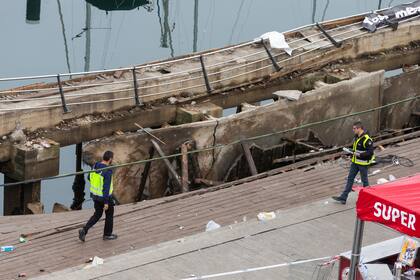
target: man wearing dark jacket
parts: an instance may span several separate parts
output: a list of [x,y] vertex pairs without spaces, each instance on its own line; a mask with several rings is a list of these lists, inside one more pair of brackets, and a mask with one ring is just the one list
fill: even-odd
[[[93,199],[95,211],[93,216],[91,217],[83,228],[79,230],[79,239],[84,242],[89,229],[98,222],[102,215],[105,209],[105,222],[103,238],[105,240],[112,240],[117,239],[117,235],[113,233],[113,225],[114,203],[112,196],[113,187],[112,180],[112,169],[106,169],[108,170],[94,171],[89,173],[90,190],[92,199]],[[94,164],[93,169],[95,170],[105,168],[112,164],[113,156],[113,152],[107,150],[103,155],[103,160]]]
[[368,166],[373,162],[375,158],[374,153],[373,141],[364,129],[361,122],[355,122],[353,125],[353,131],[355,134],[352,148],[352,162],[350,168],[349,174],[347,179],[347,183],[344,190],[340,196],[333,196],[332,198],[338,202],[345,204],[349,194],[351,192],[354,180],[358,172],[360,172],[362,182],[364,187],[369,186],[368,179]]

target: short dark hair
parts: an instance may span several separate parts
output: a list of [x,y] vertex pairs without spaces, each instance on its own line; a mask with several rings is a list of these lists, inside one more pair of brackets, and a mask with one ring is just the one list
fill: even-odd
[[353,127],[354,125],[355,127],[363,129],[364,128],[362,122],[361,121],[357,121],[353,123]]
[[104,161],[108,161],[113,158],[114,155],[112,151],[106,151],[103,155],[103,159]]

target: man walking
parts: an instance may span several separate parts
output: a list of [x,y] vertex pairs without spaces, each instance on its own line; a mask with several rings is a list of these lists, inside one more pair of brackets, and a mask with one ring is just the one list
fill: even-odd
[[[96,171],[89,173],[90,190],[92,199],[93,199],[95,211],[93,215],[82,229],[79,230],[79,239],[84,242],[89,229],[97,223],[102,216],[104,210],[105,212],[105,222],[103,238],[105,240],[112,240],[117,239],[117,235],[112,233],[113,231],[113,225],[114,203],[112,196],[113,187],[112,180],[112,169],[106,169],[108,170]],[[102,161],[94,164],[93,169],[99,169],[107,167],[112,164],[113,156],[113,151],[106,151],[103,155]]]
[[352,149],[352,156],[350,169],[349,174],[347,179],[347,183],[344,190],[340,196],[333,196],[332,198],[338,202],[342,204],[346,204],[347,199],[350,192],[351,192],[354,180],[358,172],[360,172],[362,182],[364,187],[369,186],[368,179],[368,166],[373,162],[375,158],[374,153],[373,141],[364,129],[361,122],[355,122],[353,125],[353,131],[355,134]]

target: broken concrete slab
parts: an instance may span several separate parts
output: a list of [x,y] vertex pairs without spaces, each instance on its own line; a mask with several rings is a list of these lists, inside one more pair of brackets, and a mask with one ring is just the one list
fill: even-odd
[[280,90],[282,91],[277,91],[273,93],[273,99],[276,101],[280,99],[286,99],[290,101],[295,101],[299,100],[302,94],[302,91],[298,90]]
[[205,116],[208,116],[218,118],[222,116],[223,112],[223,108],[212,103],[207,102],[201,103],[193,105],[186,105],[177,108],[176,123],[177,124],[191,123],[203,120]]
[[67,212],[71,210],[66,206],[62,204],[56,202],[53,206],[52,213],[56,213]]
[[33,214],[43,214],[44,212],[44,205],[40,202],[32,202],[34,203],[29,203],[28,202],[27,207],[31,212]]
[[37,141],[29,141],[25,143],[12,145],[11,160],[0,164],[0,169],[3,173],[7,173],[8,176],[17,180],[23,180],[53,176],[59,174],[59,164],[60,148],[59,144],[51,140],[41,140]]
[[[306,92],[298,101],[285,103],[277,102],[263,106],[259,106],[251,110],[227,117],[158,129],[154,129],[154,134],[168,144],[162,146],[165,154],[173,154],[182,144],[191,139],[196,141],[198,149],[210,147],[216,144],[227,144],[240,140],[276,131],[281,131],[301,125],[324,120],[346,114],[365,110],[379,105],[379,95],[384,79],[382,71],[371,73],[359,73],[355,78],[334,84],[328,84],[321,88]],[[88,164],[100,159],[104,150],[115,150],[115,162],[130,162],[148,158],[151,137],[141,134],[127,134],[108,138],[88,144],[84,147],[84,157]],[[378,131],[379,119],[378,111],[356,117],[330,122],[311,128],[325,145],[342,145],[352,138],[351,126],[354,121],[361,119],[373,134]],[[204,179],[221,182],[234,161],[242,152],[240,145],[230,145],[196,154]],[[116,170],[114,183],[116,195],[124,197],[121,201],[130,202],[135,198],[144,165],[139,165]],[[168,176],[166,167],[160,160],[152,163],[146,190],[156,194],[160,193],[165,188]],[[285,136],[294,139],[304,138],[308,133],[307,128],[292,133],[274,135],[256,140],[255,143],[263,148],[271,147],[279,144]],[[117,187],[121,184],[125,189]],[[343,131],[339,135],[336,131]]]

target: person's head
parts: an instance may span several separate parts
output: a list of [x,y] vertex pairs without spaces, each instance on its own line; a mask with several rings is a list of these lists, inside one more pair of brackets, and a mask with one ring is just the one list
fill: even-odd
[[353,124],[353,130],[354,134],[358,135],[359,137],[362,133],[363,135],[364,129],[363,124],[359,121],[358,121]]
[[103,162],[107,163],[108,165],[112,163],[113,157],[114,155],[112,151],[106,151],[103,155]]

